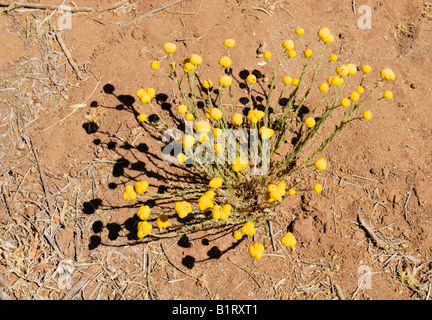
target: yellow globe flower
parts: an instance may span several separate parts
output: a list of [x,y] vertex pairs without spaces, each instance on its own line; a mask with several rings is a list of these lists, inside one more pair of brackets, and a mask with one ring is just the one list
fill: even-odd
[[306,49],[304,52],[305,57],[309,57],[312,56],[313,52],[311,49]]
[[241,231],[242,233],[248,236],[253,236],[256,232],[255,226],[253,222],[252,221],[248,221],[242,226]]
[[265,114],[264,112],[260,110],[253,109],[249,111],[247,117],[248,121],[254,124],[261,120],[264,116]]
[[395,79],[395,75],[393,71],[392,70],[387,68],[388,69],[382,69],[380,73],[380,75],[383,80],[392,81]]
[[197,54],[193,54],[189,57],[189,61],[192,65],[196,66],[200,65],[203,61],[201,56]]
[[318,31],[318,37],[322,40],[323,40],[331,35],[331,33],[329,29],[330,28],[324,27],[322,28]]
[[222,129],[218,128],[214,128],[216,129],[213,129],[213,134],[215,137],[219,137],[221,136],[223,132]]
[[329,87],[327,83],[321,83],[319,87],[319,90],[324,93],[328,91],[329,89]]
[[357,86],[356,89],[356,91],[360,94],[364,93],[365,90],[364,87],[360,86]]
[[368,74],[366,73],[370,73],[372,69],[370,65],[363,65],[361,69],[363,73]]
[[249,74],[246,79],[247,82],[251,84],[254,84],[257,80],[255,75],[253,74]]
[[137,196],[136,191],[135,193],[134,186],[132,185],[126,185],[125,188],[125,190],[123,194],[123,199],[128,201],[131,200],[135,200]]
[[195,139],[193,135],[185,135],[182,139],[182,144],[184,148],[188,148],[192,147],[195,143]]
[[188,214],[192,212],[192,207],[190,203],[186,201],[182,201],[180,202],[176,202],[175,205],[175,210],[179,217],[180,218],[185,218]]
[[390,91],[388,90],[384,92],[383,96],[384,98],[389,100],[393,98],[393,93]]
[[142,113],[138,115],[137,119],[141,122],[143,122],[147,120],[147,115],[144,113]]
[[351,103],[349,99],[347,98],[343,98],[341,101],[341,105],[344,107],[349,107]]
[[330,56],[330,60],[333,61],[337,61],[338,59],[337,55],[335,54],[331,54]]
[[203,81],[202,85],[205,89],[209,89],[213,87],[213,82],[211,80],[207,79]]
[[294,48],[294,42],[291,40],[286,40],[282,43],[282,47],[286,49],[288,51],[293,50]]
[[179,153],[176,157],[177,161],[180,163],[185,163],[186,159],[186,157],[184,153]]
[[269,51],[265,51],[263,55],[264,58],[266,59],[270,59],[271,57],[271,52]]
[[223,115],[221,110],[217,108],[212,108],[210,111],[210,115],[212,119],[217,120],[221,119]]
[[150,66],[151,68],[151,69],[155,70],[159,69],[160,65],[159,61],[158,61],[154,60],[156,61],[152,61]]
[[325,158],[322,157],[320,158],[315,162],[315,166],[318,170],[322,171],[326,169],[327,163]]
[[241,125],[243,122],[243,115],[239,113],[235,113],[232,117],[232,119],[233,123],[237,125]]
[[192,63],[188,62],[186,62],[183,67],[184,72],[187,73],[194,70],[194,65]]
[[185,116],[185,120],[190,121],[192,121],[194,119],[194,115],[191,113],[187,113]]
[[146,92],[147,91],[143,88],[141,88],[136,91],[136,95],[140,100],[141,98]]
[[294,196],[296,193],[295,189],[294,188],[290,188],[288,191],[288,193],[290,196]]
[[270,139],[274,134],[274,130],[266,127],[264,126],[263,126],[259,129],[259,133],[261,137],[263,140]]
[[280,196],[285,196],[286,192],[286,184],[282,181],[276,184],[277,191],[282,195]]
[[231,66],[232,62],[230,58],[231,57],[225,56],[224,56],[220,58],[219,61],[220,66],[224,67],[222,68],[227,68]]
[[355,75],[357,72],[357,66],[354,64],[349,64],[345,65],[347,66],[349,73],[349,75]]
[[156,92],[154,88],[150,87],[148,87],[144,89],[146,94],[152,99],[156,96]]
[[137,181],[134,186],[135,192],[139,194],[143,193],[147,190],[149,185],[147,181]]
[[215,143],[214,148],[217,153],[223,153],[225,149],[224,148],[222,145],[223,144],[218,143]]
[[214,189],[216,189],[220,187],[222,185],[223,181],[221,177],[216,177],[210,180],[212,181],[209,182],[209,186]]
[[158,228],[161,229],[167,228],[169,225],[170,220],[169,220],[168,216],[164,214],[160,214],[156,222]]
[[225,75],[219,78],[219,83],[224,87],[228,87],[232,85],[232,80],[231,76]]
[[282,237],[281,242],[281,243],[287,247],[293,247],[295,246],[297,242],[295,237],[292,232],[288,232]]
[[142,238],[150,233],[152,229],[152,225],[148,222],[146,221],[142,221],[138,223],[137,230],[138,230],[137,233],[138,238]]
[[212,118],[211,117],[210,112],[211,111],[207,110],[205,112],[205,117],[208,119]]
[[333,43],[335,39],[333,35],[330,35],[326,38],[321,40],[325,43],[328,44],[329,44]]
[[151,97],[146,93],[143,93],[140,98],[140,101],[143,103],[149,103],[151,101]]
[[289,85],[292,84],[292,80],[293,80],[291,77],[287,76],[286,75],[283,79],[283,81],[285,85]]
[[305,32],[303,28],[297,28],[295,31],[296,35],[300,36],[304,34],[304,32]]
[[213,190],[209,190],[207,191],[206,191],[204,195],[210,197],[208,198],[213,199],[215,195],[215,192]]
[[296,55],[296,51],[294,50],[289,50],[288,53],[288,55],[290,58],[294,58]]
[[174,43],[168,42],[163,45],[163,47],[164,51],[168,54],[171,54],[175,52],[176,50],[176,45]]
[[270,184],[267,189],[268,194],[270,199],[277,200],[275,201],[280,201],[282,199],[282,195],[279,191],[278,187],[276,185],[272,184]]
[[229,48],[230,48],[234,47],[236,43],[234,39],[225,39],[224,41],[224,45]]
[[357,91],[353,91],[350,95],[350,99],[355,102],[356,101],[358,101],[360,97],[360,95]]
[[241,240],[243,238],[243,234],[239,231],[235,231],[237,232],[234,232],[233,236],[235,240]]
[[213,203],[211,198],[207,195],[204,195],[200,197],[198,201],[198,206],[201,211],[207,211],[213,208],[214,207],[214,203]]
[[293,79],[292,84],[294,86],[298,86],[299,84],[299,79],[295,79],[297,78]]
[[185,114],[187,111],[187,106],[182,104],[183,105],[179,105],[177,109],[177,111],[181,114]]
[[338,66],[337,65],[336,72],[339,76],[344,77],[348,76],[349,72],[349,70],[347,66],[348,65],[343,64]]
[[147,220],[149,217],[151,210],[149,206],[147,205],[143,205],[138,209],[137,216],[142,220]]
[[264,246],[263,245],[259,243],[255,243],[254,245],[250,246],[248,250],[250,255],[258,260],[259,260],[262,258],[264,250]]
[[323,189],[322,185],[318,183],[316,183],[313,188],[316,193],[321,193]]
[[246,168],[247,167],[247,163],[242,159],[239,157],[238,156],[235,160],[234,164],[232,164],[232,170],[236,172],[238,172]]
[[332,86],[336,86],[340,85],[344,83],[344,79],[342,77],[336,76],[332,76],[328,78],[327,82]]
[[365,120],[370,120],[372,117],[372,113],[370,111],[366,110],[365,112],[364,110],[363,117]]
[[311,128],[315,126],[316,122],[314,118],[313,117],[309,117],[305,119],[304,122],[307,127]]
[[194,127],[197,132],[203,133],[207,133],[211,131],[211,126],[207,121],[203,120],[196,122]]

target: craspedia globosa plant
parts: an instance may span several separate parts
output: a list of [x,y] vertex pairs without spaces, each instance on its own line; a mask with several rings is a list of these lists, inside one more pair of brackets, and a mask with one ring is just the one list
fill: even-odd
[[[179,98],[175,107],[175,120],[180,122],[182,129],[176,128],[174,119],[162,118],[154,106],[155,88],[137,88],[136,95],[145,108],[151,108],[159,119],[151,122],[144,112],[139,114],[139,120],[142,126],[163,142],[169,152],[163,152],[165,165],[188,166],[195,178],[188,186],[174,180],[163,193],[150,193],[148,183],[144,180],[126,186],[123,195],[125,201],[145,200],[151,198],[171,199],[171,207],[158,210],[142,205],[137,214],[140,220],[137,230],[137,237],[176,237],[199,231],[224,228],[231,231],[235,242],[250,238],[249,255],[261,260],[268,242],[267,221],[280,222],[273,209],[287,199],[308,192],[323,195],[325,191],[320,180],[320,174],[327,169],[328,162],[321,154],[332,140],[352,122],[372,120],[372,107],[378,102],[393,99],[391,90],[380,90],[387,82],[395,79],[395,73],[389,68],[375,70],[369,65],[356,65],[352,63],[340,63],[337,55],[332,52],[332,43],[336,40],[328,28],[318,29],[316,41],[306,47],[303,36],[307,31],[298,27],[293,33],[292,39],[285,39],[272,51],[266,51],[263,57],[272,68],[273,73],[266,84],[258,72],[250,72],[239,80],[232,75],[236,62],[230,54],[236,47],[236,41],[232,39],[220,40],[227,52],[213,63],[220,69],[220,74],[205,74],[199,70],[204,59],[195,52],[186,57],[178,56],[176,44],[168,43],[162,45],[166,55],[161,61],[151,61],[148,72],[160,72],[171,80]],[[292,233],[286,229],[280,240],[283,245],[294,248],[297,241]],[[246,101],[234,96],[233,88],[237,83],[248,97]],[[308,101],[313,93],[317,98],[315,102]],[[260,105],[253,94],[261,95]],[[250,240],[258,234],[261,241]],[[330,121],[336,126],[325,126]],[[240,106],[236,101],[244,101]],[[300,70],[296,75],[293,70]]]

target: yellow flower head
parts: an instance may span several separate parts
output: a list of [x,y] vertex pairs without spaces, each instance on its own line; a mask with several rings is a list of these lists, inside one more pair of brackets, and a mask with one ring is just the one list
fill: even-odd
[[144,193],[147,189],[149,185],[147,181],[137,181],[134,186],[135,192],[139,194],[142,193]]
[[222,185],[223,181],[221,177],[216,177],[210,180],[212,181],[209,182],[209,186],[214,189],[216,189],[220,187]]
[[185,135],[182,139],[182,144],[184,148],[188,148],[192,147],[195,143],[195,137],[192,135]]
[[372,113],[370,111],[366,110],[365,112],[364,110],[363,117],[365,120],[370,120],[372,117]]
[[145,89],[143,88],[141,88],[136,91],[136,95],[140,100],[142,96],[142,95],[146,93]]
[[365,90],[364,87],[360,86],[357,86],[356,89],[356,91],[360,94],[364,93]]
[[248,221],[242,226],[241,231],[242,233],[248,236],[253,236],[256,232],[255,226],[253,222],[252,221]]
[[264,250],[264,246],[263,245],[259,243],[255,243],[254,245],[250,246],[248,250],[250,255],[258,260],[259,260],[262,258]]
[[313,52],[311,49],[306,49],[304,52],[305,57],[309,57],[312,56]]
[[247,167],[247,163],[239,157],[237,157],[234,164],[232,164],[232,170],[236,172],[238,172],[246,168]]
[[290,58],[294,58],[296,55],[297,54],[295,50],[290,50],[288,51],[288,55]]
[[327,163],[325,158],[322,157],[320,158],[315,162],[315,166],[318,170],[322,171],[326,169]]
[[[276,185],[272,184],[270,184],[267,189],[268,194],[268,198],[267,202],[279,201],[282,199],[282,195],[280,192],[280,191]],[[268,200],[272,200],[273,201],[270,201]]]
[[186,201],[182,201],[180,202],[176,202],[175,205],[175,210],[179,217],[180,218],[185,218],[188,214],[192,212],[192,207],[190,203]]
[[277,190],[283,197],[286,193],[286,184],[282,181],[276,184]]
[[151,100],[151,96],[146,93],[143,93],[140,98],[140,101],[143,103],[149,103]]
[[206,89],[209,89],[213,87],[213,82],[211,80],[207,79],[202,82],[202,86]]
[[140,206],[139,210],[138,208],[137,216],[142,220],[147,220],[149,217],[151,210],[149,206],[147,205],[142,205],[144,206]]
[[328,44],[329,44],[333,43],[335,39],[333,35],[330,35],[326,38],[321,40],[325,43]]
[[264,58],[266,59],[270,59],[272,54],[271,53],[270,51],[265,51],[263,55]]
[[229,48],[230,48],[234,47],[236,43],[234,39],[225,39],[224,41],[224,45]]
[[264,116],[265,114],[264,112],[260,110],[253,109],[249,111],[247,117],[248,121],[254,124],[261,120]]
[[303,28],[297,28],[295,31],[296,35],[300,36],[304,34],[304,32],[305,32]]
[[147,115],[144,113],[142,113],[138,115],[137,119],[141,122],[143,122],[147,120]]
[[360,95],[357,91],[353,91],[350,95],[350,99],[355,102],[356,101],[358,101],[360,97]]
[[180,163],[184,163],[186,160],[186,155],[183,153],[179,153],[176,157],[177,161]]
[[331,54],[330,56],[330,60],[333,61],[337,61],[338,59],[337,55],[335,54]]
[[194,115],[191,113],[187,113],[185,116],[185,120],[190,121],[192,121],[194,119]]
[[192,63],[188,62],[186,62],[183,67],[184,72],[187,73],[194,70],[194,65]]
[[251,84],[254,84],[257,80],[255,75],[253,74],[249,74],[246,79],[247,82]]
[[338,66],[337,65],[336,72],[339,76],[344,77],[348,76],[349,72],[349,70],[347,66],[348,65],[343,64]]
[[384,98],[389,100],[393,98],[393,93],[390,91],[388,90],[384,92],[383,96]]
[[231,57],[225,56],[224,56],[220,58],[219,61],[220,66],[224,67],[222,68],[227,68],[231,66],[232,62],[230,58]]
[[322,185],[318,183],[316,183],[313,188],[316,193],[321,193],[323,189]]
[[274,130],[266,127],[264,126],[263,126],[259,129],[259,133],[261,137],[263,140],[270,139],[274,134]]
[[129,200],[135,200],[137,196],[133,185],[126,185],[125,188],[125,190],[123,194],[123,199],[128,201]]
[[296,193],[295,189],[294,188],[290,188],[288,191],[288,193],[290,196],[294,196]]
[[282,244],[288,247],[293,247],[295,246],[297,242],[295,237],[291,232],[287,232],[282,238],[281,240]]
[[223,132],[222,129],[218,128],[214,128],[216,129],[213,129],[213,134],[215,137],[219,137],[221,136]]
[[283,81],[285,85],[289,85],[292,84],[293,79],[291,77],[287,76],[285,76],[284,78],[283,76]]
[[241,240],[243,236],[243,234],[239,231],[235,231],[237,232],[234,232],[233,236],[235,240]]
[[321,28],[318,32],[318,35],[321,40],[323,40],[330,36],[331,34],[330,30],[328,29],[330,28],[325,27]]
[[200,65],[203,61],[201,56],[197,54],[192,54],[189,58],[189,62],[195,66],[196,66]]
[[232,80],[231,76],[227,75],[225,75],[219,78],[219,83],[224,87],[228,87],[232,85]]
[[212,119],[217,120],[221,119],[223,115],[221,110],[217,108],[212,108],[210,111],[210,115]]
[[151,68],[151,69],[155,70],[159,69],[160,65],[159,61],[158,61],[154,60],[156,61],[152,61],[150,66]]
[[213,208],[214,206],[214,202],[213,204],[212,200],[209,195],[204,195],[199,198],[198,203],[199,209],[202,211],[207,211]]
[[177,111],[181,114],[185,114],[187,111],[187,106],[182,104],[183,105],[179,105],[177,109]]
[[349,73],[349,75],[355,75],[357,72],[357,66],[354,64],[349,64],[345,65],[347,66]]
[[205,192],[204,195],[210,197],[208,198],[213,199],[215,195],[215,192],[213,190],[209,190]]
[[164,51],[168,54],[172,54],[173,53],[176,51],[176,45],[173,43],[168,42],[166,43],[165,43],[163,47]]
[[341,101],[341,105],[344,107],[349,107],[351,103],[349,99],[347,98],[343,98]]
[[167,228],[169,225],[169,221],[170,221],[167,215],[163,214],[160,214],[156,222],[158,228],[161,229]]
[[223,145],[219,143],[215,143],[214,148],[217,153],[223,153],[225,149],[224,149]]
[[380,73],[380,75],[383,80],[392,81],[395,79],[395,75],[393,71],[392,70],[387,68],[388,69],[382,69]]
[[336,76],[332,76],[330,77],[329,77],[327,81],[330,84],[328,85],[334,86],[338,86],[344,83],[344,79],[342,77]]
[[286,49],[288,51],[293,50],[294,48],[294,42],[291,40],[286,40],[282,43],[282,47]]
[[361,69],[363,73],[368,74],[366,73],[370,73],[372,69],[370,65],[363,65]]
[[292,83],[294,87],[295,86],[298,86],[299,84],[299,79],[295,79],[297,78],[293,79]]
[[211,131],[211,125],[206,121],[202,120],[197,122],[196,123],[194,127],[197,132],[203,133],[207,133]]
[[321,83],[319,87],[319,90],[324,93],[328,91],[329,89],[329,87],[327,83]]
[[156,96],[156,92],[154,88],[150,87],[147,87],[144,89],[146,94],[152,99]]
[[217,205],[216,205],[213,207],[212,214],[213,219],[218,220],[224,220],[230,215],[231,209],[231,205],[227,204],[223,206]]
[[142,221],[138,223],[137,230],[138,230],[137,233],[138,238],[142,238],[150,233],[152,229],[152,225],[148,222],[146,221]]
[[311,128],[315,126],[316,122],[314,118],[313,117],[309,117],[305,119],[304,122],[307,127]]
[[235,113],[232,117],[232,119],[233,123],[237,125],[241,125],[243,122],[243,115],[239,113]]

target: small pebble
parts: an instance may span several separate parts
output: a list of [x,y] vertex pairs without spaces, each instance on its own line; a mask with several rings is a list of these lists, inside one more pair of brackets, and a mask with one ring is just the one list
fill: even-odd
[[409,86],[413,89],[417,88],[416,87],[416,83],[415,85],[414,83]]

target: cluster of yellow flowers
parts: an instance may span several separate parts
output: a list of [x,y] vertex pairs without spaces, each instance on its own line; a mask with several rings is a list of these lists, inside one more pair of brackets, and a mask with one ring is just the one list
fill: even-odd
[[[218,79],[199,78],[196,71],[203,62],[203,58],[195,53],[175,62],[173,54],[178,50],[176,44],[168,42],[163,45],[163,49],[167,55],[164,59],[151,61],[150,68],[165,73],[160,63],[169,56],[170,78],[176,82],[180,90],[182,102],[177,105],[178,118],[187,121],[193,121],[196,134],[188,133],[175,138],[175,142],[185,148],[191,148],[204,141],[213,141],[212,137],[221,137],[225,128],[257,128],[262,141],[271,140],[272,156],[281,144],[285,141],[298,122],[298,113],[308,94],[309,89],[302,101],[295,96],[303,79],[311,79],[310,89],[323,69],[320,64],[323,56],[315,53],[319,44],[323,49],[336,40],[328,27],[322,27],[317,33],[319,39],[314,47],[309,48],[304,45],[302,37],[305,32],[304,28],[297,28],[294,33],[300,37],[302,47],[301,52],[305,62],[304,71],[313,64],[313,74],[310,78],[303,73],[297,78],[286,76],[282,77],[283,90],[287,90],[291,84],[294,88],[288,103],[281,111],[271,115],[268,111],[272,92],[265,97],[267,105],[262,108],[253,103],[252,88],[256,83],[261,84],[257,73],[248,73],[244,84],[248,90],[251,107],[247,114],[239,112],[230,88],[233,84],[232,69],[233,62],[229,51],[237,45],[235,39],[226,39],[223,44],[229,50],[218,59],[217,63],[222,70]],[[180,220],[195,212],[203,212],[214,223],[230,223],[243,224],[240,230],[233,233],[235,240],[241,240],[245,236],[254,236],[257,231],[255,223],[259,226],[267,218],[258,212],[251,212],[243,207],[248,201],[240,189],[244,178],[250,176],[247,159],[236,157],[234,162],[223,168],[214,166],[207,170],[200,168],[210,179],[208,185],[187,197],[181,192],[176,197],[183,200],[175,202],[174,210]],[[366,75],[372,72],[372,67],[366,64],[361,66],[351,63],[334,63],[334,73],[317,85],[318,89],[323,95],[325,119],[330,116],[332,110],[341,106],[345,117],[339,128],[355,119],[371,120],[372,116],[371,110],[364,110],[363,103],[374,93],[366,94],[364,82]],[[297,183],[287,188],[286,181],[285,167],[276,165],[286,160],[286,165],[304,154],[298,144],[294,150],[298,153],[293,156],[289,154],[282,160],[272,163],[277,170],[254,182],[260,207],[253,210],[273,207],[283,201],[286,196],[295,196]],[[324,118],[314,115],[319,105],[297,125],[306,144],[320,128]],[[145,205],[139,208],[137,215],[142,220],[138,224],[138,237],[142,238],[151,232],[152,226],[148,221],[151,209]],[[305,159],[304,167],[312,168],[311,173],[318,173],[327,169],[327,159],[317,156],[322,150]],[[127,185],[123,194],[124,200],[135,200],[138,194],[145,192],[148,187],[147,181],[140,181],[132,185]],[[295,41],[288,39],[282,42],[284,63],[297,56]],[[154,108],[151,103],[155,95],[155,89],[150,87],[138,89],[136,95],[141,102]],[[283,63],[273,64],[271,51],[265,51],[262,56],[270,62],[274,71],[274,77],[269,87],[271,91],[275,86],[276,76],[283,67]],[[256,242],[248,248],[251,256],[259,260],[263,256],[265,248],[263,244]],[[169,216],[161,212],[155,223],[159,229],[169,228],[170,222]],[[292,232],[288,232],[280,239],[283,245],[294,248],[297,242]],[[223,92],[229,90],[233,112],[228,114],[222,100]],[[385,68],[380,71],[380,78],[384,81],[394,81],[395,75],[391,69]],[[344,95],[349,79],[355,79],[362,75],[360,83]],[[324,192],[321,183],[315,183],[310,187],[298,191]],[[340,58],[333,53],[323,59],[330,66]],[[224,155],[225,149],[223,144],[214,142],[215,153]],[[181,87],[182,79],[186,79],[192,93],[186,94]],[[394,94],[389,90],[385,90],[380,99],[391,100]],[[176,155],[178,163],[186,163],[185,151]],[[146,113],[140,113],[137,119],[148,126]],[[197,105],[198,100],[204,103],[203,118]],[[219,87],[215,100],[210,96],[215,93],[213,80]],[[199,95],[192,91],[195,87],[199,89]],[[291,114],[295,114],[290,121],[286,121]],[[329,99],[329,91],[335,99]],[[324,142],[332,141],[333,135]],[[382,85],[380,80],[375,89]],[[178,65],[183,72],[178,73]]]

